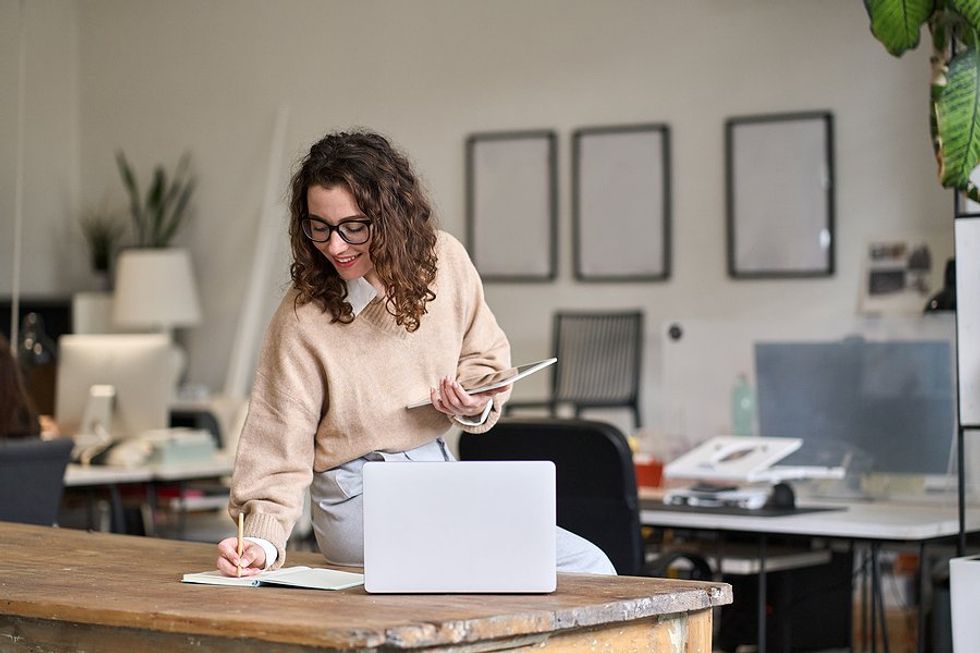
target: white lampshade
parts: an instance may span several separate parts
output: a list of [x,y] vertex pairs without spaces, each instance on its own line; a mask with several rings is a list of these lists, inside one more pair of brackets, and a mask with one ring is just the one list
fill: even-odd
[[116,325],[126,327],[169,329],[175,327],[196,325],[200,320],[200,308],[188,251],[172,247],[172,249],[129,249],[120,254],[117,267],[113,319]]

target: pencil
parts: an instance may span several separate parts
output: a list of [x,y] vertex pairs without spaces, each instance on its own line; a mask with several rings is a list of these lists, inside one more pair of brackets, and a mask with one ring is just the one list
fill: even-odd
[[244,515],[241,511],[238,516],[237,548],[237,553],[238,557],[237,564],[237,577],[241,577],[241,557],[243,553],[243,537]]

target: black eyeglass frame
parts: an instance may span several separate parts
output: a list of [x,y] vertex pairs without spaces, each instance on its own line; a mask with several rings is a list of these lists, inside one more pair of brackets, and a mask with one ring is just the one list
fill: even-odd
[[[308,216],[300,220],[300,224],[301,230],[308,239],[315,243],[325,243],[329,241],[333,233],[337,232],[341,239],[348,244],[357,245],[366,243],[370,238],[370,232],[373,222],[370,218],[351,218],[343,220],[334,226],[321,219]],[[356,223],[364,225],[368,227],[368,235],[363,241],[355,242],[350,240],[343,232],[340,228],[351,223]],[[318,240],[313,237],[306,227],[311,223],[317,223],[327,229],[326,239]]]

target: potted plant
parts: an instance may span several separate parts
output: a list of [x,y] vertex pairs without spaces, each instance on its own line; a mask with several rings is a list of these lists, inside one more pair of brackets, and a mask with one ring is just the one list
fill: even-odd
[[[189,153],[182,154],[173,176],[169,176],[163,166],[157,164],[145,197],[141,192],[137,178],[125,155],[120,151],[115,155],[119,171],[128,195],[134,246],[121,253],[117,267],[113,314],[113,321],[117,327],[161,331],[172,336],[175,328],[197,324],[200,319],[200,307],[189,254],[186,249],[171,247],[171,241],[190,215],[189,205],[196,183],[189,171]],[[183,371],[183,354],[175,348],[177,377]]]
[[154,170],[152,181],[145,197],[141,195],[137,178],[123,152],[118,150],[116,157],[118,168],[129,197],[130,213],[135,241],[134,246],[140,248],[166,248],[189,215],[189,202],[195,187],[195,181],[188,171],[190,158],[188,152],[182,155],[172,178],[168,180],[167,172],[162,165],[157,165]]
[[110,282],[114,259],[125,233],[125,225],[119,212],[110,208],[104,201],[99,208],[91,207],[85,210],[80,220],[81,230],[89,247],[90,261],[90,266],[96,277],[99,292],[110,289]]

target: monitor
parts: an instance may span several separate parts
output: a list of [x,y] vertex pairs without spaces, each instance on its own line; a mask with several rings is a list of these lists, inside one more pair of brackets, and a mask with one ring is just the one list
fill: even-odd
[[65,335],[60,338],[56,398],[56,418],[63,432],[73,434],[79,430],[93,386],[112,385],[115,389],[115,398],[110,431],[115,440],[138,436],[149,430],[166,428],[169,424],[169,406],[174,394],[176,382],[171,345],[168,336],[155,334],[128,335],[114,334],[110,335]]
[[927,340],[867,341],[859,336],[831,342],[800,342],[756,343],[755,353],[760,436],[801,437],[804,442],[800,449],[780,462],[786,465],[830,465],[854,462],[853,468],[870,473],[938,475],[947,474],[955,431],[955,392],[952,349],[949,342]]

